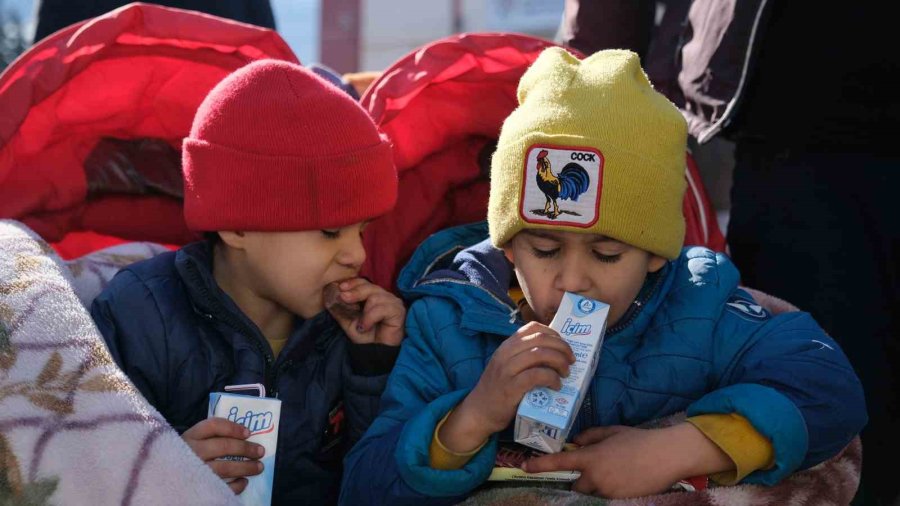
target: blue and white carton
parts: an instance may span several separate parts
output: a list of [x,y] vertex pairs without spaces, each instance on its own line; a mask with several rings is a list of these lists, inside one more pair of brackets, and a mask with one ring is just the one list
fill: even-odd
[[547,453],[555,453],[562,450],[595,372],[606,329],[609,308],[607,304],[566,291],[551,325],[570,346],[576,358],[576,362],[570,366],[570,375],[562,380],[562,386],[559,391],[543,387],[534,389],[526,394],[520,403],[517,413],[514,438],[516,442]]
[[[208,413],[208,418],[215,417],[224,418],[250,429],[251,434],[247,441],[262,445],[265,449],[265,455],[261,460],[264,469],[260,475],[248,477],[248,484],[244,491],[238,496],[245,506],[271,506],[281,404],[281,400],[265,397],[265,387],[259,383],[251,385],[238,385],[225,387],[225,391],[256,390],[260,393],[258,397],[244,394],[214,392],[210,394]],[[248,460],[244,457],[233,456],[223,458],[223,460]]]

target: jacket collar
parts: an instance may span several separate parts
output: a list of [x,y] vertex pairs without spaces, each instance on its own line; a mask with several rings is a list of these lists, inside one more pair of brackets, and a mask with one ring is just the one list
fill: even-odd
[[[427,239],[415,253],[400,275],[397,286],[409,301],[429,295],[451,299],[462,309],[461,324],[466,329],[509,336],[524,324],[508,292],[514,269],[501,250],[493,247],[489,242],[486,223],[482,222],[445,230]],[[652,317],[672,284],[674,267],[670,261],[659,272],[649,275],[640,293],[622,319],[609,329],[607,335],[640,336],[649,327]]]
[[[176,252],[175,267],[187,291],[193,310],[205,318],[223,322],[250,339],[255,341],[263,354],[272,358],[271,348],[264,336],[256,325],[218,285],[213,274],[213,245],[206,240],[187,245]],[[308,354],[314,346],[324,348],[329,340],[333,337],[337,324],[326,310],[306,321],[297,316],[294,329],[278,358],[278,362],[295,359]]]
[[461,326],[466,329],[502,335],[511,335],[524,323],[519,317],[518,311],[508,292],[513,271],[501,250],[494,248],[487,239],[487,223],[480,223],[452,228],[435,234],[420,245],[398,279],[398,287],[408,302],[429,295],[450,299],[461,308]]

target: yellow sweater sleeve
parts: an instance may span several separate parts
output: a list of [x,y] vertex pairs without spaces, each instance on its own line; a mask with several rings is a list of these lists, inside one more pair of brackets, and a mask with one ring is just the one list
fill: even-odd
[[442,470],[455,470],[460,469],[465,466],[471,458],[481,450],[487,441],[483,442],[479,447],[469,452],[463,453],[457,453],[447,449],[439,439],[438,435],[442,426],[446,421],[452,411],[452,409],[438,424],[434,432],[430,448],[430,466],[435,469]]
[[686,420],[696,427],[725,453],[735,463],[735,469],[709,476],[712,480],[721,485],[734,485],[751,473],[760,469],[767,469],[774,465],[774,450],[770,441],[756,430],[747,419],[740,415],[732,413],[730,414],[710,414],[691,417]]

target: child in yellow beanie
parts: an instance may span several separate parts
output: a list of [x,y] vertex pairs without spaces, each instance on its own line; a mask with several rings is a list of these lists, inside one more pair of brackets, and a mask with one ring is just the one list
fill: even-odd
[[[380,415],[346,460],[342,499],[346,504],[455,503],[485,481],[492,469],[501,432],[507,435],[523,394],[537,387],[558,388],[574,360],[572,350],[548,325],[567,291],[609,303],[608,330],[595,374],[572,432],[578,450],[540,457],[523,465],[528,472],[576,469],[581,473],[574,490],[609,497],[636,497],[662,492],[681,479],[706,475],[723,484],[745,483],[774,484],[792,472],[818,464],[836,454],[859,432],[867,419],[859,380],[838,346],[805,312],[771,315],[738,286],[739,274],[727,257],[701,247],[682,249],[686,125],[678,110],[650,85],[633,52],[603,51],[581,61],[559,47],[546,50],[522,78],[518,92],[519,106],[504,123],[492,165],[488,226],[477,224],[437,233],[419,248],[397,284],[412,303],[407,321],[407,337],[385,391]],[[686,410],[687,422],[668,428],[645,430],[633,426]]]

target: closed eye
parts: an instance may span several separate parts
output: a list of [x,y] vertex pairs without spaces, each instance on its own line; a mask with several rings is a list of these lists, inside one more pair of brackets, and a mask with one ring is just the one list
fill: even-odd
[[620,260],[622,254],[609,255],[603,254],[593,250],[593,255],[598,261],[606,263],[614,263]]
[[321,231],[324,236],[329,239],[335,239],[339,237],[340,233],[340,229],[332,230],[323,230],[325,229],[321,230]]
[[544,250],[532,247],[532,253],[538,258],[550,258],[554,257],[559,253],[560,249],[558,248],[550,250]]

